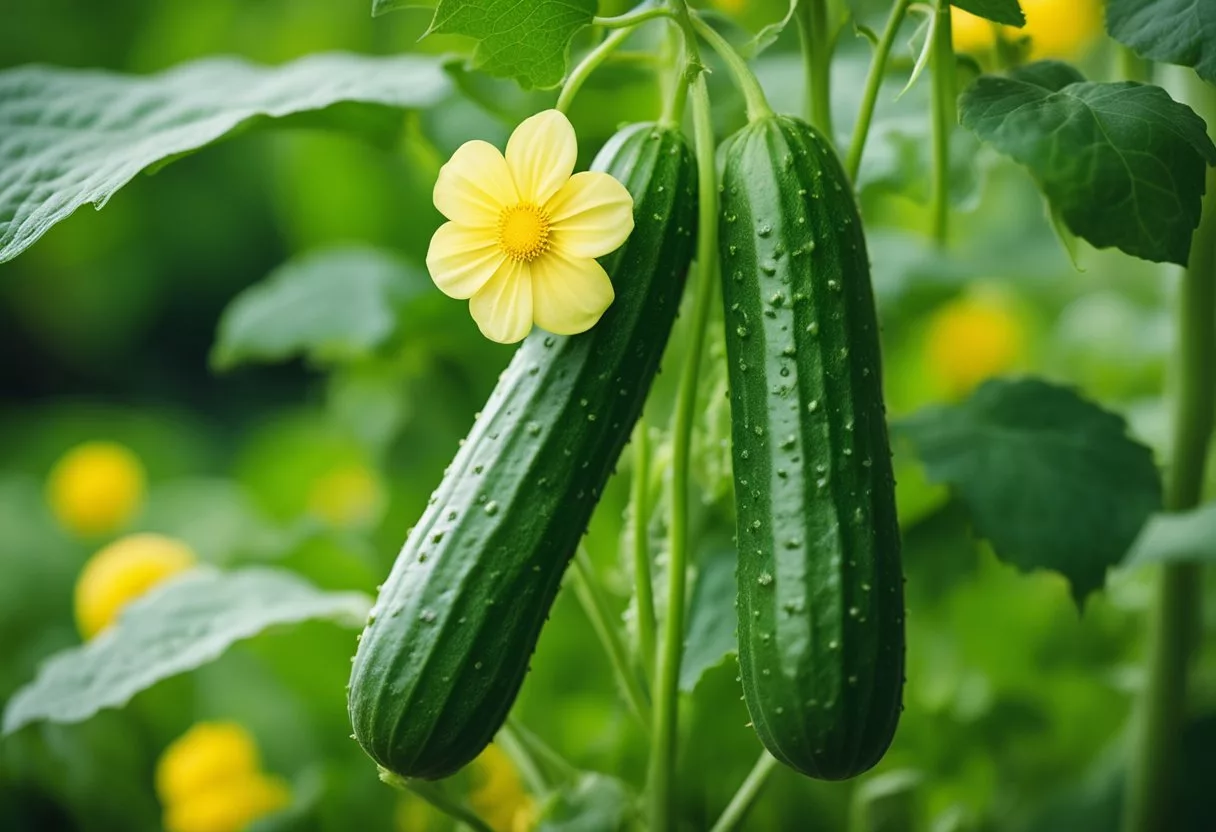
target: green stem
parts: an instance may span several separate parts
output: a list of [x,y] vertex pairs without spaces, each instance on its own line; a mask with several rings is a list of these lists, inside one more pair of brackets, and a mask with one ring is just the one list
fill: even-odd
[[831,112],[831,77],[830,73],[834,40],[828,24],[828,0],[800,0],[796,10],[807,88],[807,111],[809,120],[830,142],[834,142]]
[[586,550],[580,547],[573,561],[574,568],[571,572],[573,588],[609,659],[618,683],[632,711],[644,729],[650,730],[650,705],[648,697],[632,668],[618,628],[611,620],[607,601],[604,597]]
[[633,449],[634,476],[631,485],[631,494],[633,525],[633,564],[635,581],[636,617],[638,640],[637,651],[646,679],[652,682],[654,678],[656,626],[649,543],[650,496],[648,487],[650,463],[648,427],[644,415],[634,430]]
[[509,757],[534,796],[543,797],[551,790],[551,785],[545,776],[542,768],[534,756],[531,749],[518,737],[512,725],[508,722],[500,729],[495,741]]
[[1142,83],[1153,83],[1153,63],[1141,57],[1128,47],[1120,45],[1117,50],[1118,71],[1121,78]]
[[876,47],[867,78],[860,110],[848,152],[846,163],[846,170],[851,180],[856,182],[875,108],[877,99],[885,74],[887,62],[899,30],[905,18],[912,0],[897,0],[889,16],[883,33]]
[[444,814],[478,832],[495,832],[488,823],[462,802],[451,797],[437,783],[421,780],[404,778],[385,769],[380,769],[380,779],[385,783],[401,791],[412,793],[425,801]]
[[710,832],[730,832],[735,829],[747,814],[766,782],[768,777],[778,764],[776,758],[766,752],[762,753],[745,780],[731,800],[721,816],[712,828]]
[[654,727],[648,781],[650,830],[673,830],[674,789],[678,727],[679,677],[685,634],[686,585],[689,548],[688,507],[690,494],[689,471],[692,431],[695,423],[699,373],[716,280],[717,255],[718,197],[713,128],[707,84],[703,73],[697,73],[690,88],[698,176],[699,202],[696,279],[688,347],[678,386],[672,437],[673,451],[671,481],[672,487],[668,545],[667,602],[659,656],[654,713]]
[[514,739],[530,752],[533,759],[541,762],[548,768],[550,775],[562,780],[571,780],[578,775],[578,769],[566,760],[539,737],[524,725],[515,716],[509,716],[505,724],[511,728]]
[[691,16],[690,20],[693,28],[722,59],[744,96],[748,120],[752,121],[773,115],[773,111],[758,80],[745,61],[725,38],[699,17]]
[[570,73],[565,82],[554,108],[563,113],[567,112],[575,96],[583,84],[592,73],[611,56],[614,51],[632,34],[632,26],[614,30],[599,44],[588,53]]
[[663,17],[669,18],[673,16],[673,12],[665,6],[651,6],[637,9],[625,14],[609,17],[595,17],[592,21],[592,25],[610,29],[631,28],[647,21]]
[[[1202,616],[1202,576],[1199,564],[1165,564],[1158,579],[1149,638],[1146,685],[1142,695],[1130,761],[1123,821],[1124,832],[1156,832],[1173,828],[1174,788],[1179,778],[1178,751],[1187,711],[1187,675]],[[1209,169],[1202,219],[1193,239],[1188,267],[1183,276],[1178,299],[1178,338],[1175,369],[1176,388],[1170,470],[1166,479],[1165,500],[1167,511],[1185,511],[1200,504],[1216,405],[1216,376],[1209,367],[1216,352],[1216,169]],[[1194,104],[1205,103],[1216,113],[1216,91],[1195,79]]]
[[944,246],[947,241],[950,204],[950,138],[957,121],[956,63],[952,43],[950,0],[937,0],[932,37],[931,68],[933,80],[932,95],[933,130],[933,159],[931,205],[931,234],[937,243]]

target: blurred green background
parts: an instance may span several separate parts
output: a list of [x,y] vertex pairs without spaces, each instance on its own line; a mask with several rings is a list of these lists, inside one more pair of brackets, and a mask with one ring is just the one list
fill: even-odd
[[[434,295],[372,353],[328,363],[248,364],[220,373],[208,362],[222,311],[235,296],[296,255],[340,244],[383,247],[419,268],[438,218],[429,196],[439,164],[467,138],[502,142],[515,122],[555,98],[459,72],[464,92],[415,117],[399,146],[385,150],[334,133],[262,131],[227,141],[134,182],[99,212],[82,209],[0,273],[0,703],[31,678],[40,659],[80,639],[72,612],[75,579],[92,553],[126,532],[155,531],[186,541],[202,560],[226,566],[265,561],[296,570],[323,588],[374,591],[512,350],[481,340],[463,304]],[[1079,617],[1060,576],[1017,573],[971,538],[965,515],[897,451],[909,615],[907,706],[895,745],[879,768],[854,783],[820,783],[778,770],[743,828],[759,830],[1111,830],[1118,804],[1121,749],[1138,670],[1148,585],[1137,572],[1117,572]],[[889,409],[894,417],[962,395],[987,375],[1031,372],[1068,383],[1127,416],[1137,437],[1163,452],[1172,270],[1082,248],[1074,268],[1025,172],[980,150],[960,133],[955,187],[959,210],[951,250],[938,253],[923,240],[927,111],[924,81],[893,105],[915,55],[903,45],[872,134],[861,191],[884,336]],[[0,830],[139,830],[163,828],[156,764],[170,743],[201,721],[238,722],[260,748],[261,768],[288,784],[291,808],[258,821],[262,829],[443,830],[446,822],[382,786],[349,734],[343,693],[355,634],[332,625],[310,624],[243,642],[212,665],[160,684],[125,707],[74,726],[34,726],[0,742]],[[430,19],[424,8],[371,19],[367,0],[110,0],[8,0],[0,33],[0,69],[32,62],[149,73],[218,52],[275,64],[316,51],[463,53],[462,41],[420,37]],[[608,662],[594,649],[592,629],[570,593],[562,593],[515,711],[522,722],[576,764],[637,784],[644,778],[645,740],[618,699]],[[680,797],[688,830],[709,828],[761,750],[748,726],[732,659],[708,671],[685,710]],[[71,447],[90,440],[116,441],[134,452],[148,479],[120,527],[81,536],[46,492],[51,468]],[[656,116],[660,102],[649,59],[658,42],[646,36],[587,85],[573,108],[583,166],[619,124]],[[731,534],[720,334],[707,362],[697,476],[705,500],[696,531],[704,551]],[[1210,829],[1213,732],[1216,728],[1216,665],[1209,647],[1195,676],[1193,728],[1187,734],[1189,829]],[[626,459],[597,511],[588,545],[615,604],[625,612],[630,575],[620,552],[630,470]],[[492,753],[459,784],[503,829],[526,828],[530,801],[510,763]],[[804,97],[792,31],[755,64],[777,108],[796,113]],[[866,43],[844,30],[835,81],[838,129],[849,130],[867,61]],[[1078,25],[1056,50],[1101,79],[1112,65],[1112,49],[1092,24]],[[751,29],[782,16],[780,0],[721,0],[717,7]],[[716,117],[723,135],[742,122],[741,104],[719,71],[713,77]],[[658,381],[650,422],[662,429],[674,379],[666,372]],[[197,832],[239,830],[247,816],[235,820],[200,821]],[[862,4],[879,25],[886,3]],[[680,324],[671,350],[684,349]]]

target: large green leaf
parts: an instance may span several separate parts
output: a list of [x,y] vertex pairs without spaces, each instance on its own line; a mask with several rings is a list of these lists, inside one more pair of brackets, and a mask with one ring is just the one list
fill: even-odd
[[1216,163],[1216,148],[1206,133],[1203,120],[1160,88],[1131,82],[1088,83],[1076,69],[1062,62],[1044,61],[1013,71],[1009,77],[982,76],[960,98],[961,123],[982,139],[1028,168],[1071,231],[1099,248],[1114,246],[1143,259],[1187,264],[1191,237],[1200,217],[1206,165]]
[[737,651],[736,576],[737,553],[732,545],[724,544],[710,547],[700,559],[697,575],[689,606],[686,644],[680,669],[679,686],[683,692],[692,692],[706,671],[722,663],[724,659]]
[[577,31],[591,23],[597,8],[597,0],[440,0],[428,33],[466,35],[478,41],[473,57],[473,66],[495,76],[515,78],[524,88],[550,88],[561,82],[566,70],[570,40]]
[[1126,561],[1128,565],[1155,562],[1185,562],[1216,563],[1216,504],[1208,504],[1187,512],[1157,514],[1151,519],[1141,532]]
[[362,358],[386,341],[397,329],[399,312],[412,300],[437,293],[426,272],[389,253],[374,248],[344,247],[306,253],[285,263],[260,282],[240,293],[223,312],[211,363],[221,370],[249,362],[276,362],[302,355],[317,363],[330,363]]
[[1024,569],[1048,568],[1066,575],[1079,606],[1090,592],[1103,586],[1107,569],[1121,561],[1151,514],[1161,507],[1161,483],[1149,449],[1128,437],[1123,419],[1080,397],[1075,391],[1034,379],[989,381],[961,404],[928,408],[895,424],[895,429],[911,441],[932,480],[948,484],[967,508],[978,534],[988,539],[999,557]]
[[952,0],[951,5],[955,6],[976,15],[996,22],[1019,27],[1025,25],[1025,17],[1018,0]]
[[321,592],[289,571],[257,568],[225,573],[201,567],[162,585],[128,606],[114,626],[86,644],[59,652],[44,663],[34,681],[17,691],[9,701],[4,714],[3,731],[7,734],[39,720],[67,723],[83,721],[103,709],[122,706],[134,695],[167,678],[195,668],[219,657],[233,643],[254,636],[270,627],[316,619],[331,620],[353,628],[363,625],[371,600],[359,592]]
[[1216,84],[1216,4],[1208,0],[1108,0],[1106,11],[1107,29],[1112,37],[1128,46],[1138,54],[1151,60],[1193,67],[1200,76]]
[[142,171],[163,165],[238,131],[272,120],[289,119],[290,124],[347,128],[387,144],[403,129],[398,109],[431,106],[446,94],[451,86],[437,59],[416,56],[374,57],[335,53],[313,55],[279,67],[266,67],[231,58],[211,58],[186,64],[156,75],[142,76],[32,65],[0,72],[0,262],[12,259],[86,202],[101,208],[112,195]]

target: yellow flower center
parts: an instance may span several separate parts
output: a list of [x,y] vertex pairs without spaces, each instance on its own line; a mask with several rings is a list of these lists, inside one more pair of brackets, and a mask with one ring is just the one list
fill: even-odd
[[503,209],[498,224],[498,243],[503,252],[516,261],[531,262],[546,251],[549,246],[550,223],[549,218],[543,210],[534,204],[525,202]]

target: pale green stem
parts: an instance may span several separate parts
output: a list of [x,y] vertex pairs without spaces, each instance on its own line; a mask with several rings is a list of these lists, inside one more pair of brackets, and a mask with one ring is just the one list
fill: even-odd
[[663,17],[670,18],[674,16],[672,10],[664,6],[653,6],[636,9],[628,13],[611,17],[595,17],[592,21],[593,25],[610,29],[631,28],[647,21]]
[[592,564],[585,550],[580,546],[573,562],[574,569],[570,572],[573,587],[580,603],[591,623],[611,664],[618,683],[631,710],[645,730],[650,731],[650,705],[648,697],[631,665],[618,628],[611,620],[608,604],[604,597]]
[[509,722],[500,729],[495,741],[509,757],[532,793],[538,797],[543,797],[551,790],[551,786],[538,762],[533,755],[532,751],[517,735],[513,726]]
[[514,738],[530,752],[534,760],[538,760],[548,767],[550,774],[564,780],[570,780],[577,776],[579,770],[566,760],[533,732],[524,725],[515,716],[509,716],[505,724],[510,727]]
[[401,777],[384,769],[380,769],[380,779],[387,784],[399,790],[411,793],[422,799],[439,811],[456,821],[464,824],[476,832],[495,832],[491,826],[464,803],[449,796],[438,783]]
[[811,124],[819,130],[830,142],[834,142],[831,107],[831,66],[834,38],[828,24],[828,0],[800,0],[796,13],[800,35],[807,93],[807,114]]
[[1119,75],[1126,80],[1144,83],[1153,83],[1153,63],[1141,57],[1128,47],[1120,45],[1117,50],[1117,55]]
[[655,658],[656,624],[649,544],[650,496],[648,489],[650,461],[648,427],[644,415],[634,430],[633,449],[634,476],[631,485],[631,494],[633,529],[633,563],[635,582],[636,621],[638,640],[637,653],[647,681],[653,683],[655,670]]
[[554,108],[564,113],[567,112],[574,98],[583,84],[592,73],[611,56],[614,51],[632,34],[632,26],[614,30],[599,44],[586,55],[571,71],[564,84]]
[[718,820],[712,828],[710,832],[732,832],[742,821],[765,785],[768,777],[778,764],[776,758],[763,751],[755,765]]
[[846,169],[851,181],[856,182],[875,108],[885,74],[887,62],[900,28],[905,18],[912,0],[897,0],[889,16],[883,33],[876,47],[867,78],[860,110],[848,152],[846,163]]
[[[1122,827],[1127,832],[1158,832],[1174,828],[1175,789],[1181,775],[1179,760],[1180,739],[1187,713],[1187,676],[1202,617],[1202,573],[1199,564],[1175,563],[1163,565],[1158,580],[1149,634],[1145,684],[1133,736]],[[1216,373],[1212,372],[1212,358],[1216,353],[1216,169],[1209,169],[1202,218],[1192,242],[1188,267],[1184,273],[1177,302],[1178,328],[1175,373],[1176,385],[1171,460],[1165,487],[1166,510],[1183,512],[1200,504],[1216,406]],[[1216,114],[1216,90],[1195,78],[1193,100],[1202,98]]]
[[689,18],[694,29],[721,57],[744,96],[747,114],[749,121],[771,116],[773,112],[756,77],[736,50],[715,30],[699,17],[693,16]]
[[953,52],[950,0],[937,0],[933,30],[933,43],[931,49],[933,136],[933,151],[931,205],[931,235],[940,246],[947,242],[950,207],[950,140],[957,121],[956,59]]
[[[657,669],[653,739],[648,776],[649,821],[652,832],[674,829],[675,777],[678,730],[679,692],[678,685],[685,633],[686,587],[689,549],[688,506],[690,498],[689,468],[692,432],[695,420],[700,366],[716,280],[718,201],[713,129],[708,90],[702,71],[691,80],[690,92],[698,173],[699,203],[696,275],[688,345],[679,381],[672,435],[672,486],[668,542],[667,601]],[[691,21],[681,0],[676,3],[684,12],[686,36],[691,36]],[[695,49],[695,44],[687,44],[689,50]]]

